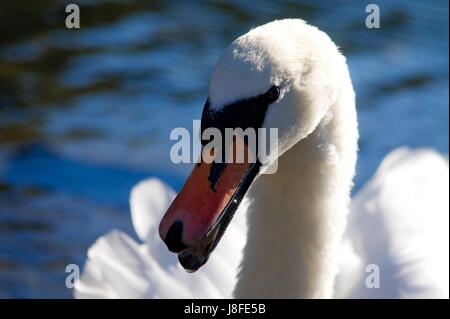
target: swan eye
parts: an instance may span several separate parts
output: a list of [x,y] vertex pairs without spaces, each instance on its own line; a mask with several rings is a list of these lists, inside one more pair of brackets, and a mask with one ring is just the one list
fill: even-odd
[[271,103],[277,100],[280,94],[280,90],[279,87],[274,85],[265,93],[265,98]]

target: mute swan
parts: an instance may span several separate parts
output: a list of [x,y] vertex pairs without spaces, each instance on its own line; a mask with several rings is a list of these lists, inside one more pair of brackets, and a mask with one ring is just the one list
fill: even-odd
[[[199,203],[184,204],[185,196],[179,195],[174,202],[175,192],[158,179],[148,179],[133,188],[130,200],[132,221],[141,244],[119,231],[113,231],[99,238],[89,250],[83,274],[75,286],[75,297],[175,298],[258,297],[294,298],[397,297],[448,297],[449,250],[448,243],[448,162],[432,150],[397,149],[386,156],[375,175],[350,202],[350,194],[355,167],[358,135],[354,93],[345,59],[326,34],[298,19],[273,21],[254,29],[234,41],[228,48],[214,69],[210,82],[208,103],[204,107],[219,121],[227,108],[238,108],[242,119],[250,119],[240,102],[262,96],[276,86],[278,91],[270,93],[271,100],[260,110],[263,115],[260,127],[278,127],[279,159],[276,174],[258,174],[220,242],[206,264],[210,251],[196,246],[217,221],[220,212],[205,212]],[[366,265],[376,265],[380,271],[379,288],[366,287]],[[186,273],[160,239],[160,234],[171,250],[178,252],[181,263],[190,270],[199,270],[194,274]],[[222,193],[219,176],[218,196],[225,200],[228,193]],[[182,222],[182,228],[173,230],[176,221]],[[189,181],[180,194],[188,192]],[[170,205],[169,209],[158,228],[159,222]],[[203,122],[211,119],[204,113]],[[260,173],[268,168],[262,165]]]

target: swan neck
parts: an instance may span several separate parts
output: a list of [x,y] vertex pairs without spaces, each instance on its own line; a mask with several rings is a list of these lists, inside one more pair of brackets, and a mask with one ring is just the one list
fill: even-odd
[[345,228],[350,198],[350,192],[356,157],[356,123],[353,131],[354,135],[347,143],[340,144],[338,140],[342,138],[330,123],[321,123],[317,129],[307,138],[301,141],[279,158],[277,173],[270,175],[261,175],[255,182],[247,195],[250,202],[248,212],[248,235],[234,296],[240,298],[264,297],[269,298],[328,298],[332,296],[334,279],[338,269],[337,256],[340,243]]

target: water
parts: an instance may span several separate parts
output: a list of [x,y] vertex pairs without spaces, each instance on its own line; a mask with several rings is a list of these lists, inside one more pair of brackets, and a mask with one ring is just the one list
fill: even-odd
[[448,1],[376,1],[381,10],[381,29],[366,29],[364,25],[366,15],[364,2],[294,1],[240,1],[151,1],[77,1],[81,8],[81,30],[64,29],[65,1],[10,1],[0,6],[0,297],[43,297],[70,298],[72,293],[65,285],[65,266],[70,263],[83,264],[87,249],[97,237],[113,227],[133,234],[128,207],[128,195],[131,187],[142,178],[156,175],[178,190],[190,169],[189,165],[173,165],[169,159],[169,131],[176,126],[191,127],[193,119],[199,119],[206,95],[208,78],[214,64],[229,42],[252,27],[278,18],[300,17],[328,32],[347,56],[356,91],[361,133],[357,188],[371,176],[386,152],[400,145],[431,146],[448,155]]

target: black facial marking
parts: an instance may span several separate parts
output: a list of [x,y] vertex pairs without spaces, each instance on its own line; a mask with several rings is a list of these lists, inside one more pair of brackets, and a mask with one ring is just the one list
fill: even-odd
[[227,165],[228,164],[224,162],[220,163],[213,162],[211,168],[210,173],[208,177],[208,181],[210,182],[211,187],[214,192],[216,192],[216,185],[219,178],[221,176]]
[[[208,128],[215,128],[219,129],[223,138],[225,135],[225,128],[231,128],[233,129],[240,128],[245,131],[248,127],[256,130],[256,137],[258,141],[258,130],[262,125],[269,105],[278,99],[280,92],[279,86],[272,86],[267,92],[254,97],[238,101],[234,103],[222,107],[219,111],[211,110],[209,99],[206,102],[202,113],[201,124],[201,134]],[[222,152],[222,163],[217,163],[213,161],[208,179],[210,181],[212,190],[216,192],[216,185],[227,164],[225,160],[224,152]],[[201,140],[202,145],[204,146],[211,140]],[[222,150],[226,149],[225,141],[223,139],[222,144]],[[247,138],[244,142],[247,143]],[[257,155],[257,149],[255,153]]]

